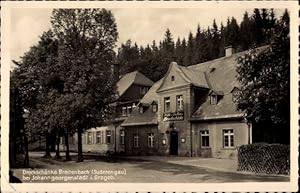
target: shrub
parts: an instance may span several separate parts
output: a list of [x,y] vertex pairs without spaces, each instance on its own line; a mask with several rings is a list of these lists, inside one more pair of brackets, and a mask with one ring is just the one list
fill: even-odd
[[257,173],[274,174],[290,174],[290,147],[286,145],[278,144],[274,144],[259,143],[255,144],[244,145],[240,146],[238,150],[238,171],[248,171]]

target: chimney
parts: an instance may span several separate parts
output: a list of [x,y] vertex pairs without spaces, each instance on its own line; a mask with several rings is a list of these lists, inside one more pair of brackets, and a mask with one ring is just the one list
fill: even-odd
[[235,51],[234,48],[230,45],[230,46],[225,47],[225,57],[230,57],[233,53],[234,55]]

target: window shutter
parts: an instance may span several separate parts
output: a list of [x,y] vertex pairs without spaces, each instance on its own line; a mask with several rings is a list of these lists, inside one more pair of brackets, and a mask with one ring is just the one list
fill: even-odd
[[108,130],[104,130],[103,133],[103,143],[106,144],[106,139],[107,135],[106,137],[107,133],[106,131]]
[[95,133],[97,132],[93,131],[92,134],[92,144],[96,144]]
[[114,137],[115,139],[114,130],[111,130],[111,144],[114,144],[114,139],[115,141]]

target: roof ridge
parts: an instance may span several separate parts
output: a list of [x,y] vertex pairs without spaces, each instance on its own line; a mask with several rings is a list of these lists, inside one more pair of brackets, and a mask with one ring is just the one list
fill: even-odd
[[207,73],[205,72],[203,72],[204,74],[205,79],[209,88],[212,90],[213,90],[212,86],[208,77]]
[[192,81],[187,75],[181,68],[182,67],[184,66],[182,66],[177,64],[178,68],[183,74],[185,76],[189,83],[194,83]]
[[219,60],[225,59],[226,58],[230,58],[237,55],[240,55],[249,51],[250,50],[254,50],[252,49],[258,50],[263,49],[263,48],[268,46],[269,45],[265,45],[261,46],[253,48],[238,52],[234,53],[230,56],[222,56],[224,57],[217,58],[203,62],[188,66],[186,67],[190,69],[190,68],[194,68],[199,66],[203,64],[215,62]]

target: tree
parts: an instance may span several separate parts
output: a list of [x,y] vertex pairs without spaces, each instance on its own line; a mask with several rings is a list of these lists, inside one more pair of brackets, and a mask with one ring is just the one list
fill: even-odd
[[204,48],[203,48],[205,44],[205,34],[202,30],[201,32],[200,24],[199,26],[198,24],[197,29],[196,35],[194,40],[195,48],[195,57],[196,63],[200,63],[203,62],[205,57]]
[[190,32],[188,38],[187,46],[186,51],[187,62],[184,63],[185,66],[188,66],[196,63],[195,58],[195,43],[194,38],[192,32]]
[[167,29],[164,35],[164,39],[161,43],[160,41],[159,50],[160,63],[157,67],[159,68],[155,69],[159,72],[159,79],[167,72],[168,66],[170,63],[170,62],[174,61],[175,57],[174,53],[175,49],[175,47],[173,37],[171,31],[168,29]]
[[127,40],[126,43],[121,45],[121,48],[119,48],[118,55],[117,60],[118,58],[118,62],[120,65],[121,74],[124,74],[133,71],[137,69],[140,62],[140,56],[139,49],[136,43],[133,46],[131,40]]
[[243,50],[246,50],[253,46],[254,40],[254,25],[253,20],[250,19],[248,15],[248,12],[245,12],[243,18],[242,23],[241,21],[240,33],[240,37],[241,43],[240,43]]
[[227,20],[227,25],[225,31],[225,46],[230,46],[230,45],[234,47],[235,48],[237,48],[239,44],[239,27],[235,18],[233,16],[230,21],[229,17]]
[[221,39],[220,32],[216,23],[215,19],[213,20],[212,35],[212,40],[211,45],[212,43],[211,51],[210,51],[212,54],[212,59],[218,58],[219,54],[219,48],[221,43]]
[[52,118],[62,128],[66,128],[76,131],[78,135],[78,156],[77,161],[83,161],[81,136],[84,130],[93,127],[101,125],[109,115],[109,108],[108,104],[114,99],[115,91],[115,83],[111,78],[109,71],[115,57],[114,49],[118,36],[117,27],[113,16],[111,12],[105,9],[55,9],[52,14],[51,21],[52,26],[59,43],[59,49],[58,62],[56,66],[59,70],[58,75],[59,79],[62,83],[62,92],[55,99],[53,109],[56,113]]
[[[58,42],[53,39],[53,34],[51,30],[43,33],[37,45],[31,47],[29,51],[22,57],[20,62],[15,62],[16,67],[11,74],[11,104],[10,133],[12,138],[17,138],[24,150],[25,156],[24,164],[27,168],[29,164],[28,149],[28,143],[35,142],[37,137],[43,135],[45,128],[45,118],[44,114],[48,113],[47,108],[43,113],[37,112],[37,108],[42,104],[44,99],[41,94],[47,90],[46,82],[50,76],[50,72],[56,72],[51,66],[57,62],[57,50]],[[17,152],[13,147],[12,152],[14,154]],[[17,146],[14,143],[12,147]]]
[[224,35],[225,28],[222,22],[221,21],[220,34],[220,42],[219,49],[219,53],[218,57],[223,57],[225,54],[225,48],[224,50],[225,46],[225,33]]
[[238,60],[240,65],[237,70],[238,74],[238,79],[241,83],[241,95],[238,104],[238,109],[244,110],[248,119],[256,126],[254,136],[258,137],[256,140],[271,142],[289,143],[289,123],[290,105],[289,101],[290,97],[289,88],[290,51],[289,28],[283,19],[278,24],[278,26],[272,39],[270,45],[259,51],[252,50]]

